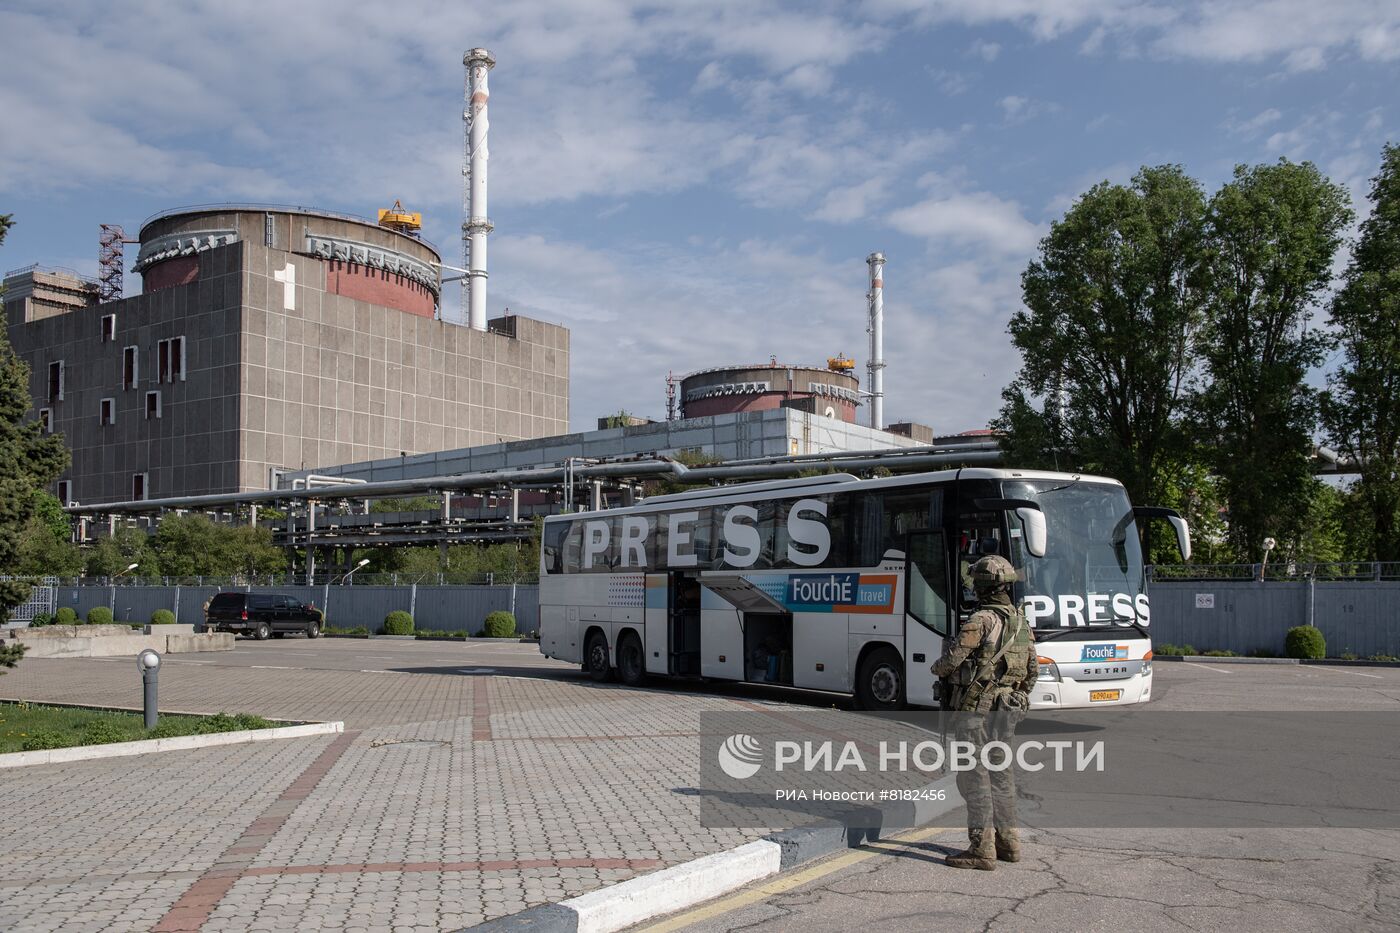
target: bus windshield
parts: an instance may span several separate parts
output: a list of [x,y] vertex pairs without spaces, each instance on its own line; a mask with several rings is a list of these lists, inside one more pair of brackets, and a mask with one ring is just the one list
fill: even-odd
[[1145,636],[1150,617],[1145,587],[1145,570],[1140,542],[1129,499],[1121,485],[1077,480],[1015,480],[1002,483],[1004,496],[1034,500],[1041,505],[1047,524],[1047,549],[1043,559],[1026,555],[1019,536],[1013,531],[1013,556],[1024,577],[1017,594],[1033,627],[1040,631],[1114,627],[1139,629]]

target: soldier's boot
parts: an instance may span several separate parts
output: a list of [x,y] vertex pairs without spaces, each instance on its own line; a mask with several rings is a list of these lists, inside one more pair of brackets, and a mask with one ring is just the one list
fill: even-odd
[[998,828],[995,832],[995,852],[997,860],[1012,863],[1019,862],[1021,858],[1021,847],[1017,830],[1013,828]]
[[995,850],[992,829],[969,831],[970,844],[968,849],[946,858],[946,864],[955,868],[991,871],[995,869]]

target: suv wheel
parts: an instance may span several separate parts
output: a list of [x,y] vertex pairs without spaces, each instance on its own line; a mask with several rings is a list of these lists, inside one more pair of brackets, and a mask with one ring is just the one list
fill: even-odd
[[272,634],[270,625],[266,622],[260,622],[254,632],[254,637],[258,640],[267,640]]
[[306,637],[309,639],[314,639],[320,637],[321,631],[320,623],[313,622],[308,625],[306,632]]

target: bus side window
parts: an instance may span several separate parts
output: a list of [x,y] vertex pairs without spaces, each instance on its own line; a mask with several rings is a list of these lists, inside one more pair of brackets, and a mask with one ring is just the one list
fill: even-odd
[[907,612],[916,621],[944,637],[949,636],[947,580],[947,556],[944,533],[940,531],[914,532],[909,536],[906,583]]
[[550,522],[545,526],[542,543],[544,562],[546,573],[556,574],[564,572],[564,545],[571,523],[564,521]]
[[581,572],[582,523],[578,521],[567,522],[568,529],[563,546],[563,572],[568,574]]
[[965,613],[971,611],[976,605],[975,591],[971,579],[971,568],[981,557],[998,554],[1005,556],[1002,540],[1001,514],[993,512],[962,514],[958,524],[958,566],[961,595],[960,610]]
[[[807,496],[802,498],[820,500],[826,507],[825,524],[827,528],[829,542],[825,557],[817,564],[803,564],[793,561],[790,556],[790,548],[806,554],[814,553],[813,546],[794,542],[789,532],[789,522],[793,506],[800,500],[796,499],[779,500],[775,502],[772,554],[774,567],[839,567],[850,566],[847,525],[848,496]],[[804,508],[800,517],[809,520],[821,520],[821,514]]]

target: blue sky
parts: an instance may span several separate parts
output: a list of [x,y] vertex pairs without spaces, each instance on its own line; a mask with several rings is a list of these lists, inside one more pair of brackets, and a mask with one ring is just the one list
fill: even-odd
[[365,4],[11,2],[0,13],[0,209],[18,221],[0,252],[3,270],[38,262],[95,272],[98,223],[122,222],[133,235],[148,214],[179,205],[242,200],[303,204],[367,215],[401,197],[453,265],[459,263],[462,51],[484,45],[499,59],[491,78],[491,315],[505,308],[572,327],[573,424],[580,429],[619,409],[661,417],[666,373],[768,358],[809,363],[843,351],[865,364],[865,255],[886,252],[887,420],[914,419],[951,432],[985,425],[1018,363],[1004,330],[1019,301],[1019,277],[1049,223],[1097,180],[1126,181],[1139,165],[1178,162],[1213,190],[1237,163],[1309,158],[1353,192],[1359,214],[1384,141],[1400,141],[1400,3],[1233,0],[1208,4],[1123,0],[877,0],[859,4],[764,0],[630,3],[610,0]]

